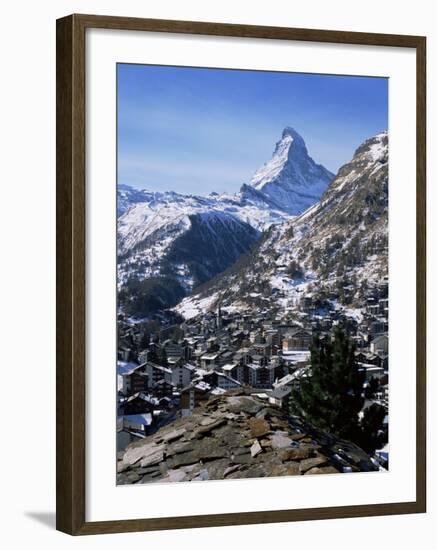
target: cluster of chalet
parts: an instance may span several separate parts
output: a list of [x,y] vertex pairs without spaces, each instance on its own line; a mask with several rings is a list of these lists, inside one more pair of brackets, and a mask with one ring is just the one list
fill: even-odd
[[122,451],[130,441],[151,434],[180,415],[189,415],[194,408],[209,397],[243,386],[262,396],[272,404],[288,408],[292,391],[298,387],[302,377],[310,376],[310,349],[313,333],[328,334],[336,324],[346,324],[356,343],[356,358],[360,368],[366,372],[366,384],[376,380],[378,385],[377,397],[382,404],[387,405],[388,371],[388,302],[383,288],[376,291],[368,298],[366,307],[359,324],[342,308],[331,308],[322,313],[311,305],[311,297],[306,297],[306,307],[289,313],[263,311],[252,314],[229,312],[220,308],[177,325],[163,325],[156,333],[146,334],[142,323],[131,323],[120,314],[118,324],[118,448]]

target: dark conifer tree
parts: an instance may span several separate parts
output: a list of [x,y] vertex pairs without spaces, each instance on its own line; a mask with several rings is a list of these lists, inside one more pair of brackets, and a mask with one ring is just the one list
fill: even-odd
[[360,430],[358,416],[364,404],[364,399],[362,395],[364,379],[356,364],[354,354],[354,346],[341,328],[335,328],[332,339],[320,339],[317,335],[314,339],[311,349],[311,376],[302,380],[299,390],[295,391],[293,397],[295,411],[315,426],[347,439],[354,441],[357,437]]
[[383,429],[383,424],[386,413],[385,408],[375,403],[365,409],[360,425],[360,430],[355,440],[356,443],[364,450],[368,453],[371,454],[377,449],[383,446],[387,440],[387,434]]

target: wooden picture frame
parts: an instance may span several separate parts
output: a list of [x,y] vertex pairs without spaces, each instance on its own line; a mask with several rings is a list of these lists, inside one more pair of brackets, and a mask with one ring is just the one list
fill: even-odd
[[[418,36],[412,36],[258,26],[85,15],[71,15],[57,21],[57,235],[57,511],[57,530],[76,535],[266,523],[426,512],[426,375],[425,369],[426,335],[425,287],[426,283],[426,229],[426,38]],[[94,522],[86,522],[85,445],[86,411],[85,402],[85,262],[86,252],[85,215],[86,200],[85,183],[85,31],[90,28],[131,30],[135,31],[205,35],[381,46],[415,49],[416,53],[417,117],[417,176],[416,183],[417,205],[417,330],[416,395],[417,399],[416,424],[416,499],[410,502],[238,513]]]

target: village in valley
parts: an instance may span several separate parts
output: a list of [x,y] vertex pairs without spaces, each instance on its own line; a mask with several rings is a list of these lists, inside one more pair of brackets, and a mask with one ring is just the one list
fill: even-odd
[[[363,374],[364,410],[376,403],[387,411],[384,427],[387,442],[388,420],[388,278],[384,277],[378,284],[368,289],[362,307],[358,313],[339,305],[335,292],[321,298],[315,293],[305,294],[290,307],[278,307],[277,300],[272,306],[250,311],[224,307],[219,303],[209,311],[185,320],[173,311],[150,320],[137,321],[120,312],[118,318],[118,350],[117,451],[121,457],[130,443],[147,438],[181,417],[190,416],[195,409],[212,398],[241,390],[291,415],[293,394],[304,379],[311,376],[310,351],[315,333],[322,338],[330,338],[335,326],[344,327],[354,344],[356,365]],[[388,444],[375,451],[374,458],[382,468],[388,467]]]

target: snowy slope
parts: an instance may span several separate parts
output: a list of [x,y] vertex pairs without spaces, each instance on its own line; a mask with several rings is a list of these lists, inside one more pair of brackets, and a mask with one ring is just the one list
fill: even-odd
[[136,204],[123,217],[140,219],[135,232],[126,231],[126,225],[120,222],[119,233],[118,283],[120,291],[121,302],[133,316],[145,317],[161,309],[165,309],[175,304],[176,300],[191,292],[193,288],[207,281],[234,263],[239,257],[250,249],[260,237],[260,232],[250,225],[226,212],[211,210],[200,211],[189,207],[175,211],[172,205],[148,212],[148,217],[144,220],[145,210]]
[[294,215],[299,214],[317,201],[328,186],[334,175],[321,165],[315,163],[309,155],[303,138],[291,127],[286,127],[283,132],[281,140],[277,142],[272,158],[255,173],[250,184],[257,190],[262,192],[289,213]]
[[152,193],[148,191],[135,189],[127,185],[119,184],[117,187],[117,216],[121,216],[123,214],[133,205],[142,202],[149,202],[156,193]]
[[266,230],[270,225],[287,220],[290,216],[279,208],[275,203],[266,196],[244,184],[239,192],[232,194],[221,194],[213,193],[207,196],[185,195],[172,192],[153,192],[145,190],[140,191],[124,186],[118,192],[119,209],[123,211],[119,216],[118,225],[119,243],[124,251],[133,246],[161,226],[174,222],[187,215],[213,211],[226,213],[235,217],[261,231]]

